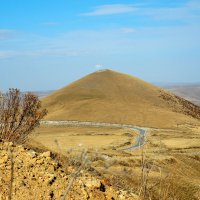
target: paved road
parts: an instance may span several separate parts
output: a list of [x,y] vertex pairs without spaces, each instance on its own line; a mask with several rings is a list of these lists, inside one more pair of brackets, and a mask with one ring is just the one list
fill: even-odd
[[79,126],[85,126],[102,127],[106,127],[123,128],[129,128],[138,132],[138,136],[135,144],[123,150],[134,150],[141,147],[145,145],[146,141],[146,136],[148,129],[148,128],[139,127],[131,125],[119,124],[106,123],[94,122],[70,121],[42,121],[41,125],[42,124],[52,126],[64,126],[68,125]]
[[138,133],[138,136],[136,140],[136,143],[132,146],[125,149],[123,150],[134,150],[139,148],[145,145],[146,143],[146,139],[147,129],[145,128],[140,128],[136,127],[138,128],[133,128],[134,131],[135,129]]

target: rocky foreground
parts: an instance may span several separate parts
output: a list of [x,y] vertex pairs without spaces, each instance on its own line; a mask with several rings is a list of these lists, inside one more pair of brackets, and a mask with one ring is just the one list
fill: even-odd
[[[62,199],[63,195],[65,192],[73,175],[76,171],[75,166],[62,166],[58,160],[52,158],[52,153],[48,151],[47,152],[39,153],[21,146],[16,146],[9,142],[0,141],[0,200],[7,200],[12,195],[12,200],[43,200]],[[119,199],[134,200],[138,199],[136,195],[128,193],[124,191],[118,191],[110,185],[109,180],[104,179],[91,174],[82,168],[79,176],[75,180],[67,196],[67,199],[78,200],[86,199],[103,200],[115,200]]]

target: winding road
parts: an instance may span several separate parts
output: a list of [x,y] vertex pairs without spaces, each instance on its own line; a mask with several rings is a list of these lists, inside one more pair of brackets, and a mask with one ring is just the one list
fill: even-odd
[[149,129],[147,128],[140,127],[131,125],[118,124],[106,123],[96,122],[92,122],[74,121],[42,121],[41,124],[49,126],[64,126],[68,125],[79,126],[85,126],[102,127],[106,127],[123,128],[129,128],[132,130],[136,130],[134,131],[138,132],[138,136],[136,140],[136,143],[129,147],[122,150],[134,150],[139,148],[145,145],[146,143],[146,136]]
[[139,148],[145,145],[146,143],[146,138],[147,130],[146,128],[142,128],[136,127],[132,129],[135,130],[138,132],[138,136],[136,140],[136,143],[132,146],[125,149],[123,150],[134,150]]

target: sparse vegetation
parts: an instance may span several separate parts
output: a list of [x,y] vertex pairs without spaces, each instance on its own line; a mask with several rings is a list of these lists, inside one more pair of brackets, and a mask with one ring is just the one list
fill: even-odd
[[0,139],[11,141],[14,143],[24,143],[26,140],[28,136],[34,129],[35,128],[39,126],[40,122],[41,119],[47,114],[47,110],[45,109],[41,109],[41,103],[37,96],[34,95],[30,93],[23,94],[17,89],[11,89],[5,94],[1,94],[0,99]]
[[[200,138],[198,121],[192,117],[199,118],[199,108],[188,102],[167,93],[161,96],[158,89],[138,80],[127,77],[123,80],[126,84],[122,86],[120,97],[130,93],[129,98],[132,103],[137,95],[131,93],[136,83],[143,88],[142,98],[146,98],[145,102],[152,101],[149,105],[142,102],[135,102],[140,111],[140,105],[145,108],[145,113],[135,114],[135,119],[139,120],[137,124],[141,124],[148,128],[146,135],[146,144],[140,148],[132,148],[137,141],[138,135],[137,130],[130,126],[106,127],[98,125],[92,126],[92,123],[79,122],[81,118],[74,123],[70,124],[46,122],[37,130],[37,135],[28,136],[40,123],[40,120],[46,115],[47,111],[41,108],[41,103],[37,97],[31,94],[21,94],[19,90],[13,88],[7,93],[0,96],[0,167],[0,200],[2,194],[10,200],[17,198],[26,199],[29,194],[31,199],[77,199],[106,200],[110,199],[145,200],[195,200],[199,199],[200,160],[199,155],[199,144]],[[77,85],[83,85],[89,82],[87,78],[75,83],[73,88],[68,87],[58,91],[43,101],[54,100],[56,104],[50,104],[51,112],[47,119],[56,120],[60,112],[68,110],[69,100],[73,105],[80,96],[80,89]],[[128,122],[120,110],[115,110],[119,105],[113,104],[114,108],[110,114],[120,116],[121,125]],[[94,93],[93,89],[82,93],[81,102],[90,100],[95,96],[87,96]],[[84,107],[80,104],[77,110],[70,113],[78,114],[79,110],[83,115],[93,113],[91,109],[81,111]],[[125,76],[110,72],[103,78],[110,83],[110,77],[116,76],[120,80]],[[91,81],[100,80],[100,87],[104,81],[96,73]],[[103,118],[106,114],[98,111],[94,102],[95,114]],[[107,96],[111,94],[107,90],[107,84],[100,88]],[[123,114],[133,119],[127,108]],[[153,124],[147,123],[148,119],[160,128],[151,128]],[[26,147],[18,146],[12,143],[25,143]],[[125,98],[121,98],[121,104],[124,110]],[[28,148],[42,149],[42,153],[35,151]],[[173,124],[167,119],[172,115]],[[119,93],[117,86],[113,96]],[[105,121],[113,117],[106,115]],[[98,99],[105,98],[97,93]],[[151,107],[155,111],[147,110]],[[141,91],[137,90],[139,95]],[[29,136],[30,140],[26,141]],[[23,198],[21,190],[24,194]]]
[[110,70],[107,70],[102,72],[94,73],[82,78],[63,88],[54,92],[43,99],[42,100],[44,107],[48,109],[49,113],[46,119],[49,120],[72,120],[85,121],[102,122],[137,125],[143,127],[168,128],[187,122],[195,124],[200,116],[200,108],[193,104],[150,84],[135,77],[114,71]]
[[77,177],[80,176],[81,169],[82,171],[85,166],[87,162],[87,152],[86,150],[82,152],[80,159],[81,164],[80,165],[77,170],[73,173],[71,175],[71,179],[68,185],[68,186],[65,191],[61,200],[66,200],[67,198],[67,196],[70,190],[73,186],[73,184]]

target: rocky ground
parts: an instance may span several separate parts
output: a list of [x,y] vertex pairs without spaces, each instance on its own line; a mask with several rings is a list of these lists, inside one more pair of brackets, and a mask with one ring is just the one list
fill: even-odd
[[[67,188],[76,170],[75,166],[62,166],[57,159],[53,159],[52,153],[48,151],[40,153],[22,146],[17,146],[9,142],[0,141],[0,200],[7,200],[12,193],[12,200],[42,200],[61,199]],[[120,199],[133,200],[138,199],[136,195],[128,193],[124,191],[118,191],[110,184],[109,180],[93,175],[86,170],[82,169],[79,176],[75,180],[67,196],[67,199],[72,199],[80,200],[84,199],[105,200],[115,200]]]

